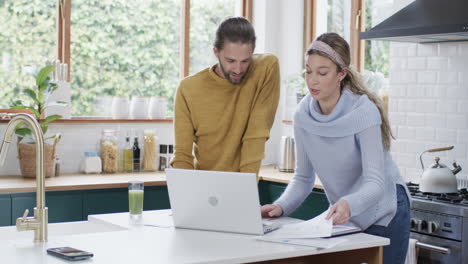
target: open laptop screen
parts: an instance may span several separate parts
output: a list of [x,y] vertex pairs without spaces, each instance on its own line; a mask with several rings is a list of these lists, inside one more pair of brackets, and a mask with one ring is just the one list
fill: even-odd
[[206,230],[230,232],[262,235],[263,231],[256,175],[252,173],[226,172],[196,170],[174,169],[166,169],[167,183],[170,201],[175,227]]

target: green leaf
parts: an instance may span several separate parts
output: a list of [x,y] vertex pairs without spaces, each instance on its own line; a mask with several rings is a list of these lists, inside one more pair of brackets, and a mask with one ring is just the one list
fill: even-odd
[[45,137],[44,140],[45,141],[49,140],[50,139],[55,139],[56,135],[52,135],[54,136]]
[[39,103],[43,105],[44,103],[45,105],[44,97],[44,93],[39,93],[38,95],[38,99],[37,97]]
[[14,108],[12,107],[20,106],[24,106],[24,104],[21,100],[17,100],[13,102],[11,106],[13,110],[14,109],[22,109],[20,108]]
[[32,99],[33,99],[35,104],[39,104],[38,98],[37,97],[36,92],[31,89],[27,88],[29,89],[25,89],[24,92],[24,93]]
[[48,129],[48,127],[46,123],[42,123],[40,124],[41,128],[41,129],[43,133],[43,134],[47,134],[46,133]]
[[52,101],[54,102],[50,102],[46,104],[46,107],[55,106],[67,106],[67,102],[63,101]]
[[10,107],[12,109],[27,109],[30,107],[28,106],[21,105],[18,105]]
[[55,67],[56,66],[50,65],[43,67],[39,72],[36,78],[36,86],[40,87],[45,80],[46,80],[50,73],[54,71]]
[[54,83],[50,83],[48,90],[49,93],[51,93],[58,89],[58,85]]
[[15,127],[15,131],[20,128],[24,125],[24,121],[23,123],[22,121],[18,123]]
[[46,118],[42,123],[41,121],[41,126],[43,125],[45,126],[49,124],[49,123],[61,118],[63,117],[60,115],[51,115],[47,117]]
[[46,132],[47,134],[47,129],[49,129],[49,127],[45,124],[41,124],[42,133],[44,136]]
[[26,127],[22,127],[24,128],[18,128],[15,130],[15,134],[21,137],[23,137],[31,135],[32,133],[31,129]]
[[43,82],[43,83],[39,85],[39,92],[42,93],[49,87],[49,83],[45,82]]
[[46,81],[47,85],[46,90],[45,88],[45,92],[49,94],[56,90],[58,87],[59,86],[55,83],[50,82],[49,80],[50,78],[48,77]]
[[40,118],[41,114],[33,107],[29,106],[25,107],[22,109],[27,109],[31,110],[34,114],[36,118]]

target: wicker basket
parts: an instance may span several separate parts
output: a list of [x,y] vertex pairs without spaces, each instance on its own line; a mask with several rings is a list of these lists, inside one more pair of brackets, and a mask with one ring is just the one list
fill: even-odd
[[[20,166],[21,173],[23,177],[32,178],[36,178],[36,144],[18,144],[18,155]],[[60,137],[57,137],[52,144],[44,144],[44,167],[45,177],[49,177],[53,176],[54,168],[56,157],[56,144],[60,141]]]

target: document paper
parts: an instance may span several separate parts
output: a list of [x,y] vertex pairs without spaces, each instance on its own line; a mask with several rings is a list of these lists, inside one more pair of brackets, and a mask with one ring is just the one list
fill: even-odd
[[290,239],[305,238],[309,238],[330,237],[332,234],[333,226],[332,219],[325,220],[325,218],[328,213],[329,209],[318,216],[309,220],[298,223],[284,225],[279,229],[270,233],[264,235],[263,238],[286,238]]
[[284,224],[280,229],[256,238],[258,240],[270,242],[314,247],[320,249],[331,248],[348,240],[342,237],[338,237],[330,238],[335,231],[346,231],[355,229],[359,230],[358,228],[345,226],[333,226],[332,219],[326,220],[325,218],[329,211],[329,209],[318,216],[310,220],[297,223],[288,224]]

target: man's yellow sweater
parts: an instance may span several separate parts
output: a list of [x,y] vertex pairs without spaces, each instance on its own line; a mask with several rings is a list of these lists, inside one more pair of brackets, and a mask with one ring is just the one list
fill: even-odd
[[280,76],[278,60],[274,55],[254,55],[247,74],[241,84],[235,85],[217,75],[214,70],[214,66],[182,80],[178,89],[175,101],[175,116],[174,120],[175,140],[175,152],[171,163],[174,168],[227,171],[253,172],[258,174],[261,162],[264,157],[265,142],[269,137],[269,133],[273,123],[279,99],[280,87]]

